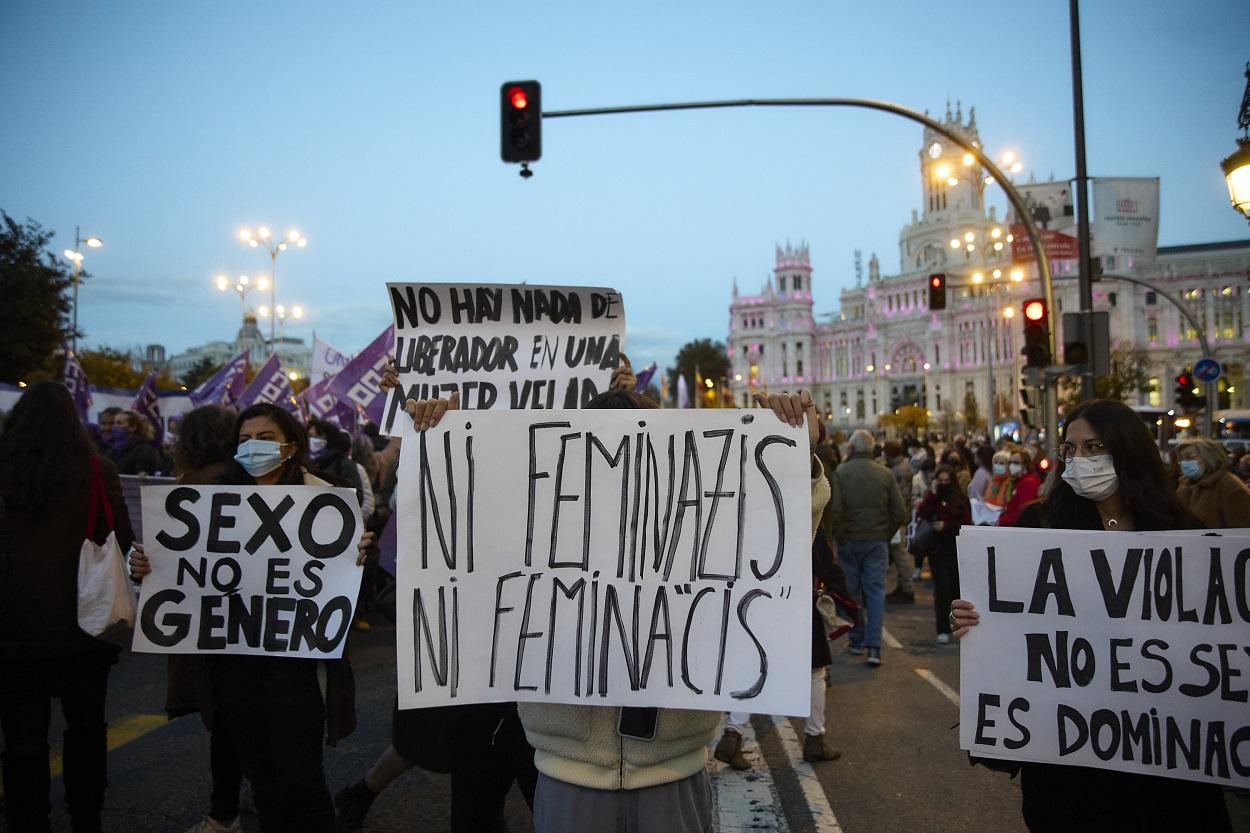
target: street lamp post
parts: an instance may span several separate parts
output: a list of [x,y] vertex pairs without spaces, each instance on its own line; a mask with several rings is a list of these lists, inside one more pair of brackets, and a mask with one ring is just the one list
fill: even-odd
[[305,313],[305,308],[299,304],[289,307],[279,304],[271,308],[267,306],[258,307],[258,315],[262,318],[270,318],[271,331],[276,320],[279,332],[278,342],[275,342],[271,337],[271,346],[275,346],[279,342],[285,343],[284,327],[286,318],[290,317],[297,320],[302,318]]
[[1000,282],[1003,277],[1003,270],[995,268],[991,273],[988,286],[983,272],[979,271],[972,273],[971,284],[979,287],[984,286],[983,295],[985,299],[986,333],[983,343],[986,358],[988,381],[988,417],[987,421],[989,436],[993,438],[993,425],[996,420],[996,383],[994,373],[993,356],[997,341],[995,331],[999,317],[994,311],[994,296],[1001,290],[1009,302],[1003,311],[1002,318],[1009,320],[1013,317],[1014,311],[1010,306],[1010,285],[1023,281],[1023,271],[1019,269],[1012,269],[1009,274],[1009,282]]
[[1245,75],[1247,82],[1238,114],[1238,126],[1243,130],[1243,136],[1237,139],[1238,149],[1220,163],[1222,168],[1233,207],[1250,220],[1250,61],[1246,66]]
[[[254,231],[250,228],[244,228],[239,231],[239,238],[254,248],[263,248],[270,254],[271,260],[270,286],[271,292],[271,307],[278,308],[276,297],[276,259],[279,253],[286,250],[290,244],[302,248],[306,247],[308,241],[298,230],[289,229],[284,239],[274,238],[268,226],[261,225]],[[274,321],[271,320],[270,341],[274,340]]]
[[103,246],[103,241],[97,236],[93,235],[83,238],[80,232],[80,227],[75,226],[75,245],[73,250],[66,249],[63,254],[73,264],[73,330],[71,336],[71,350],[76,354],[76,344],[78,332],[78,292],[80,281],[81,264],[83,259],[81,247],[84,243],[91,248],[99,248]]
[[[253,282],[248,275],[241,275],[234,284],[233,289],[240,297],[242,314],[246,316],[246,295],[253,290],[264,291],[269,285],[269,279],[264,276],[260,276]],[[215,285],[221,291],[225,292],[231,289],[229,277],[220,273],[215,279]]]

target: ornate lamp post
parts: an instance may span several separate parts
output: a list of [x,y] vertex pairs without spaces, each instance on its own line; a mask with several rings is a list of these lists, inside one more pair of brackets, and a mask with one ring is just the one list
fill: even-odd
[[1222,160],[1221,165],[1226,181],[1233,207],[1250,220],[1250,63],[1247,63],[1245,73],[1247,83],[1238,114],[1238,127],[1243,130],[1243,136],[1237,140],[1238,148],[1233,154]]
[[103,246],[103,241],[97,236],[93,235],[83,238],[80,233],[80,228],[76,225],[75,232],[75,245],[73,249],[66,249],[63,253],[64,257],[73,263],[73,331],[71,337],[71,350],[76,354],[76,343],[78,331],[78,290],[80,282],[81,265],[83,258],[81,247],[84,243],[91,248],[99,248]]
[[[277,309],[278,305],[276,299],[276,259],[279,253],[286,250],[290,244],[302,248],[307,246],[307,240],[298,230],[290,229],[284,238],[274,238],[268,226],[261,225],[254,231],[250,228],[244,228],[239,231],[239,238],[253,248],[263,247],[270,255],[271,261],[270,288],[271,292],[271,307]],[[274,322],[271,318],[270,341],[274,340]]]
[[263,291],[269,287],[269,279],[262,275],[254,281],[247,275],[241,275],[231,288],[229,277],[223,274],[219,274],[215,279],[215,286],[224,293],[232,288],[239,296],[241,301],[242,313],[246,316],[246,295],[253,290]]

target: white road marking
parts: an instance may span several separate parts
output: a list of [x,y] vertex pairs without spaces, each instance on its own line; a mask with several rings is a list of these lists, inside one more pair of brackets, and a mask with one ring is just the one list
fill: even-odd
[[914,669],[917,674],[928,682],[936,689],[947,699],[957,707],[960,705],[960,698],[959,694],[947,685],[932,672],[926,669]]
[[771,772],[759,749],[753,727],[748,723],[742,731],[744,754],[752,764],[752,769],[740,772],[714,759],[710,759],[709,768],[716,811],[716,833],[746,833],[750,831],[772,831],[776,833],[788,833],[788,826],[774,787]]
[[817,833],[843,833],[830,805],[826,794],[810,763],[803,761],[801,745],[788,718],[774,715],[772,719],[780,738],[781,742],[807,801]]
[[882,632],[882,636],[885,646],[893,649],[901,649],[903,646],[888,630],[883,627]]

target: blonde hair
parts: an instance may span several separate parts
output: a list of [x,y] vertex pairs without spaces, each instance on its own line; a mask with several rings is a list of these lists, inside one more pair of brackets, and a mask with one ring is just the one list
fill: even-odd
[[1202,462],[1205,473],[1217,472],[1229,466],[1228,454],[1223,444],[1215,440],[1203,438],[1193,438],[1180,441],[1177,446],[1177,458],[1179,459],[1181,452],[1191,448],[1196,452],[1198,459]]
[[145,416],[133,410],[127,410],[120,411],[128,417],[128,420],[133,427],[133,434],[145,440],[151,440],[155,438],[155,429],[151,421]]

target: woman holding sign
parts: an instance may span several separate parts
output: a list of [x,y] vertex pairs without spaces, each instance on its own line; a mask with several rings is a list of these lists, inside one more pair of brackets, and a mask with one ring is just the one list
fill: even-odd
[[[355,728],[354,691],[348,659],[326,661],[324,697],[319,679],[319,660],[278,656],[224,655],[207,657],[209,703],[199,703],[204,717],[213,719],[211,729],[235,751],[242,772],[251,785],[262,830],[332,833],[335,829],[335,815],[323,769],[322,742],[335,743]],[[303,426],[286,410],[268,403],[257,403],[240,413],[233,424],[237,450],[217,484],[245,486],[329,486],[306,471],[307,439]],[[151,571],[145,556],[138,557],[132,570],[137,579]],[[372,533],[365,533],[359,545],[361,556],[372,540]]]
[[[16,831],[49,831],[49,731],[52,698],[59,699],[66,726],[63,748],[65,796],[74,831],[99,831],[107,777],[107,729],[105,703],[109,670],[117,660],[118,649],[85,633],[78,625],[77,573],[85,535],[100,544],[112,530],[124,552],[133,536],[116,469],[111,462],[98,457],[65,386],[48,380],[30,386],[7,417],[0,439],[0,722],[4,737],[3,774],[7,828]],[[112,510],[113,530],[107,528],[105,511],[91,512],[91,495],[101,490]]]
[[[1196,528],[1201,526],[1176,499],[1155,445],[1139,416],[1124,404],[1106,399],[1081,403],[1067,416],[1057,452],[1060,476],[1044,501],[1025,510],[1017,525],[1042,528],[1119,531],[1154,531]],[[1219,786],[1103,769],[1025,762],[1012,769],[1022,773],[1022,814],[1030,831],[1133,831],[1227,831],[1229,823]],[[955,599],[949,619],[956,637],[962,638],[981,618],[970,601]]]

